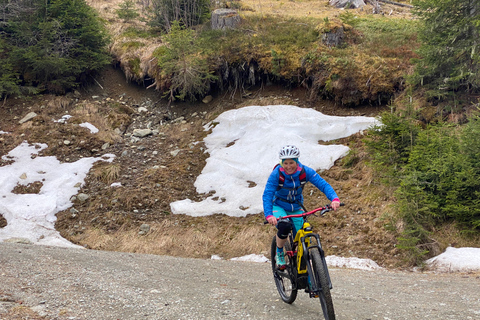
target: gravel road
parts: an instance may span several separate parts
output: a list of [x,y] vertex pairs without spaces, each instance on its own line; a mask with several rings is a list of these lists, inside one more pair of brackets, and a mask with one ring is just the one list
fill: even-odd
[[[20,303],[51,319],[83,319],[87,320],[136,319],[321,319],[321,308],[317,299],[311,299],[302,291],[293,305],[284,304],[277,294],[268,263],[191,259],[161,256],[6,243],[0,243],[0,298],[0,318],[10,308]],[[458,319],[480,319],[480,279],[479,275],[418,273],[383,271],[367,271],[331,268],[330,272],[334,287],[332,292],[337,318],[341,320],[392,319],[424,319],[435,320]]]

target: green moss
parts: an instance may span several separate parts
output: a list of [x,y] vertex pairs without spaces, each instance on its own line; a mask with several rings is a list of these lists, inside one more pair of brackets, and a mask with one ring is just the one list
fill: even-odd
[[131,26],[130,26],[123,32],[122,36],[126,37],[127,38],[140,38],[147,39],[157,37],[159,36],[157,32],[155,32],[151,29],[141,29]]
[[142,47],[145,45],[141,42],[137,41],[129,41],[122,44],[122,48],[127,51],[128,50],[134,50]]

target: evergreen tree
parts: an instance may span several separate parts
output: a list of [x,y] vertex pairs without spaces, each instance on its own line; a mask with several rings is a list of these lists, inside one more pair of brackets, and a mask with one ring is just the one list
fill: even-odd
[[159,47],[154,53],[158,60],[158,65],[164,77],[169,79],[170,83],[167,94],[171,102],[176,99],[183,100],[189,99],[194,100],[199,96],[204,95],[210,88],[210,84],[217,79],[210,71],[206,60],[194,36],[194,31],[190,29],[182,27],[178,21],[174,21],[172,24],[171,32],[165,36],[167,45]]
[[0,37],[0,61],[3,61],[0,64],[0,98],[5,97],[5,98],[10,94],[19,94],[18,82],[19,84],[18,74],[14,70],[12,63],[9,57],[6,41]]
[[76,86],[90,74],[99,70],[110,61],[105,49],[108,38],[105,29],[91,7],[83,0],[8,0],[0,0],[4,15],[0,30],[4,35],[4,39],[9,49],[6,53],[12,64],[12,72],[19,73],[22,87],[34,86],[39,90],[60,93]]
[[477,74],[480,70],[480,57],[479,53],[480,47],[480,1],[476,0],[414,0],[414,13],[424,22],[419,34],[422,43],[419,53],[422,58],[418,61],[416,71],[416,81],[420,84],[428,85],[435,89],[437,95],[450,90],[478,90],[480,86],[480,78]]

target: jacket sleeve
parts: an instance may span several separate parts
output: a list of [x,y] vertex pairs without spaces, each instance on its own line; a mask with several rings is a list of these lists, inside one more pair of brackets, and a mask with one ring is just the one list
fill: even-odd
[[307,178],[307,180],[317,187],[320,191],[324,193],[329,200],[332,201],[336,199],[338,200],[338,197],[336,193],[329,183],[325,181],[322,177],[311,168],[305,166],[304,165]]
[[263,198],[263,203],[264,215],[266,219],[270,216],[274,215],[273,214],[273,202],[275,194],[276,191],[278,186],[279,176],[278,169],[274,170],[273,170],[268,179],[264,190],[262,200]]

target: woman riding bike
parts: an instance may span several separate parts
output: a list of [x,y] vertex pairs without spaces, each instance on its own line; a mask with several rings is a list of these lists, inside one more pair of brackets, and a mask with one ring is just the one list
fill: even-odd
[[269,224],[276,226],[278,230],[276,238],[277,250],[276,260],[278,268],[281,270],[285,269],[285,261],[283,247],[287,239],[289,232],[293,229],[294,235],[302,226],[303,222],[302,218],[281,219],[277,221],[278,218],[283,216],[302,213],[303,198],[302,193],[305,183],[310,182],[326,195],[331,202],[331,206],[335,211],[340,205],[340,201],[336,193],[332,187],[311,168],[300,163],[298,159],[300,155],[299,149],[292,145],[287,145],[282,148],[279,153],[280,165],[275,167],[268,179],[263,195],[263,205],[265,218]]

